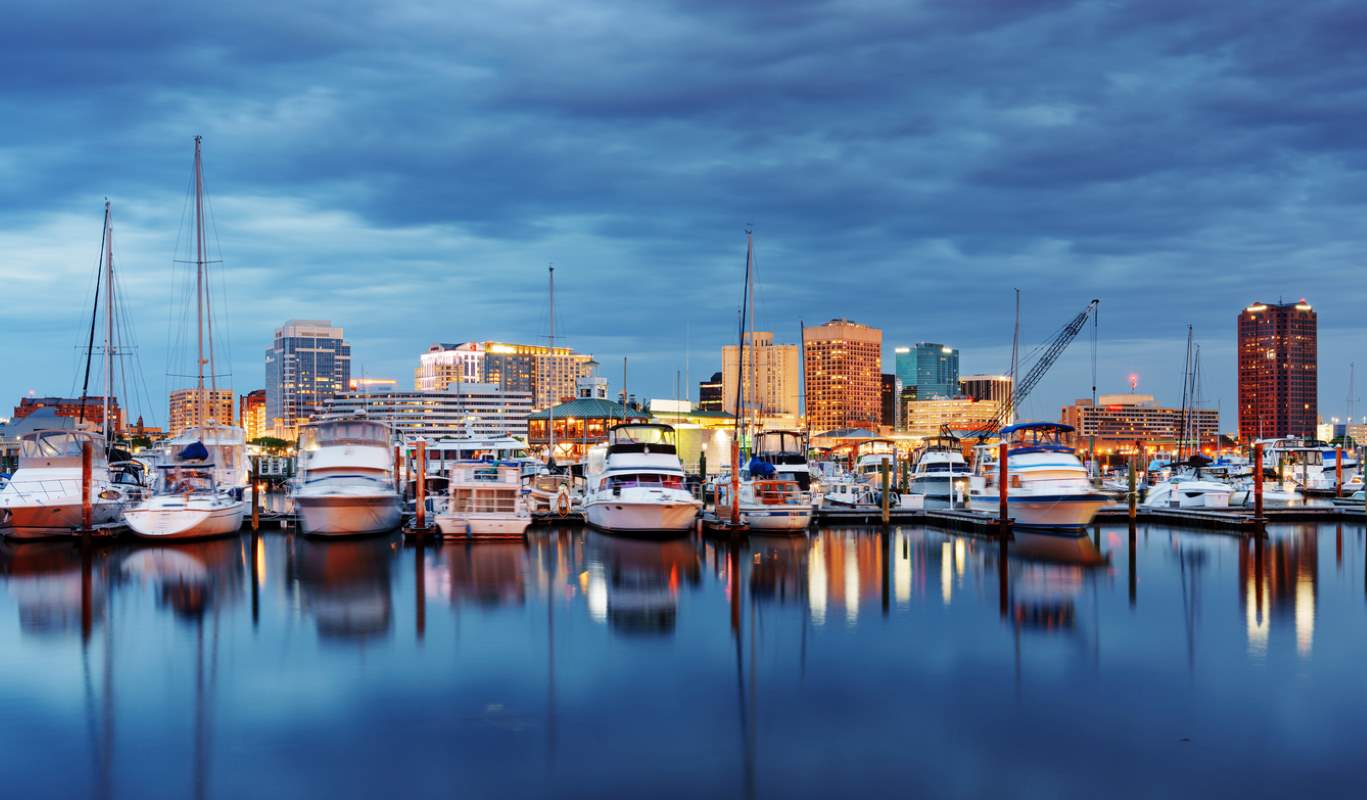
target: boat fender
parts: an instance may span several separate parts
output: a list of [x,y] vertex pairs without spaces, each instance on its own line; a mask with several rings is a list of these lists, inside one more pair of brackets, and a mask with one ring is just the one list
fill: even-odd
[[556,509],[559,516],[563,518],[568,515],[571,507],[571,501],[568,490],[563,484],[557,492]]

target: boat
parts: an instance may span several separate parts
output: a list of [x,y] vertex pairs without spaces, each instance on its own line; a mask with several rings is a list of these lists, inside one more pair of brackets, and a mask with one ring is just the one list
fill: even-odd
[[[1264,465],[1293,485],[1303,494],[1310,496],[1332,496],[1338,493],[1338,466],[1339,450],[1316,440],[1292,437],[1257,440],[1257,444],[1263,445]],[[1342,477],[1345,485],[1359,474],[1359,463],[1352,453],[1343,450]]]
[[[125,519],[135,535],[150,539],[191,539],[226,535],[239,532],[246,511],[245,492],[249,482],[244,429],[212,419],[204,401],[218,391],[213,342],[206,249],[203,193],[202,138],[196,135],[194,152],[195,264],[195,299],[197,319],[196,356],[198,419],[168,443],[163,462],[157,465],[160,474],[153,495],[125,511]],[[204,320],[210,320],[207,357]]]
[[713,514],[725,519],[731,512],[733,487],[737,493],[736,510],[743,523],[753,530],[804,532],[811,523],[814,507],[809,494],[802,489],[798,481],[780,477],[775,467],[756,455],[742,472],[739,480],[733,484],[728,473],[721,474],[712,484]]
[[113,482],[107,463],[105,439],[97,432],[82,430],[45,429],[21,435],[18,467],[0,493],[0,533],[14,539],[41,539],[75,535],[84,525],[83,491],[83,451],[89,451],[91,462],[89,492],[91,526],[108,526],[118,523],[127,502],[125,495]]
[[306,535],[332,536],[377,534],[394,530],[402,523],[403,502],[396,484],[390,450],[391,434],[389,427],[378,421],[355,418],[314,423],[301,429],[298,448],[298,471],[291,494],[299,521],[300,532]]
[[[1007,445],[1007,512],[1014,526],[1053,528],[1077,528],[1089,525],[1099,509],[1111,500],[1093,488],[1084,467],[1072,448],[1061,443],[1062,435],[1074,431],[1072,426],[1047,422],[1031,422],[1012,425],[1001,429],[999,435]],[[983,483],[970,489],[970,508],[997,514],[999,510],[999,469],[991,455],[996,446],[980,444],[975,468]]]
[[1180,472],[1163,481],[1149,487],[1143,501],[1139,504],[1145,508],[1220,509],[1228,508],[1231,504],[1231,497],[1236,491],[1234,485],[1204,478],[1196,473]]
[[928,440],[916,461],[910,476],[910,493],[924,496],[926,503],[937,507],[962,508],[966,505],[971,483],[974,477],[962,451],[954,440],[937,437]]
[[693,528],[701,503],[684,486],[685,475],[676,449],[674,428],[668,424],[628,423],[615,426],[610,430],[608,444],[590,450],[588,484],[584,500],[584,513],[589,524],[608,532],[655,534],[684,534]]
[[449,467],[448,492],[444,505],[438,505],[434,521],[444,536],[468,538],[522,538],[532,521],[524,496],[520,463],[477,460],[456,462]]

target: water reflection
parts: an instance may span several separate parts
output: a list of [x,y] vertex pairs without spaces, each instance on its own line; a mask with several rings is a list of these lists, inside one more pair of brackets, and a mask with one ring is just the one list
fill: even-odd
[[327,540],[300,536],[290,536],[285,578],[297,587],[303,612],[314,619],[319,638],[334,640],[363,640],[382,637],[390,632],[393,621],[393,598],[391,588],[392,563],[399,544],[396,537]]
[[589,612],[596,621],[605,621],[617,633],[652,635],[672,633],[677,626],[680,586],[697,586],[701,579],[701,563],[695,545],[685,538],[658,542],[622,538],[591,531],[585,537],[585,555],[588,567],[587,592]]
[[33,542],[14,544],[0,541],[0,577],[17,608],[20,628],[27,635],[58,637],[76,630],[89,637],[93,625],[104,618],[108,579],[107,572],[108,550],[96,549],[83,551],[69,542]]
[[121,554],[119,569],[123,576],[140,584],[155,587],[158,606],[170,608],[181,619],[198,619],[208,611],[241,599],[245,582],[243,567],[246,560],[241,539],[234,537],[206,541],[136,547]]
[[526,545],[520,542],[500,542],[450,543],[438,548],[429,548],[426,571],[426,594],[429,598],[445,600],[452,604],[467,603],[493,608],[503,606],[522,606],[526,599]]
[[1249,651],[1264,656],[1275,627],[1282,630],[1289,624],[1293,632],[1298,655],[1309,658],[1314,644],[1317,600],[1319,531],[1315,525],[1294,525],[1270,529],[1268,538],[1252,537],[1241,545],[1239,556],[1240,601],[1244,615]]

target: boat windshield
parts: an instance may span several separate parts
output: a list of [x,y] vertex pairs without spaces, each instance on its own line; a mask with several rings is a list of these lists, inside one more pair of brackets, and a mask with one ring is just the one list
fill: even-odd
[[325,423],[300,430],[299,450],[315,450],[320,447],[350,444],[375,445],[387,447],[390,439],[388,428],[379,422],[364,420],[346,420]]
[[20,458],[31,459],[48,459],[81,458],[83,443],[90,442],[92,446],[92,458],[97,461],[104,461],[104,443],[93,435],[85,432],[61,431],[39,431],[21,438]]
[[159,491],[164,494],[195,494],[214,493],[215,487],[212,469],[198,468],[171,467],[161,470]]
[[753,486],[756,499],[763,504],[798,504],[801,499],[801,490],[796,483],[788,481],[755,481]]
[[656,444],[673,445],[675,441],[675,432],[672,427],[664,425],[621,425],[612,430],[612,444],[635,444],[652,445]]
[[801,433],[789,431],[767,431],[756,435],[754,448],[756,453],[799,453],[803,452]]
[[645,487],[650,488],[683,489],[683,477],[678,475],[654,474],[642,474],[614,475],[609,479],[609,488],[614,490],[625,488]]

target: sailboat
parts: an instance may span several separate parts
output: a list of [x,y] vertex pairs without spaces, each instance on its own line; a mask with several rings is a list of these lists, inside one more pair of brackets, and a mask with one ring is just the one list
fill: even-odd
[[[90,501],[89,524],[96,527],[117,524],[129,498],[115,482],[108,465],[107,444],[114,431],[111,421],[110,396],[112,392],[114,342],[113,267],[111,206],[106,200],[101,252],[106,311],[104,354],[103,432],[87,430],[84,415],[87,399],[83,388],[81,415],[76,427],[38,428],[21,436],[18,468],[0,491],[0,534],[16,539],[39,539],[71,536],[87,523],[83,499]],[[94,330],[99,307],[99,285],[97,280],[95,309],[92,313],[90,339],[87,349],[86,380],[88,385],[90,358],[94,351]],[[83,454],[89,453],[90,471],[88,498],[83,498]]]
[[[195,187],[195,244],[197,336],[196,424],[170,443],[167,462],[159,465],[156,494],[125,512],[126,522],[137,536],[152,539],[192,539],[224,535],[239,532],[247,506],[243,499],[248,480],[244,430],[238,427],[208,420],[210,399],[217,390],[207,281],[203,191],[202,138],[196,135],[194,165]],[[205,323],[209,329],[209,359],[205,359]],[[209,363],[209,388],[206,393],[204,364]]]

